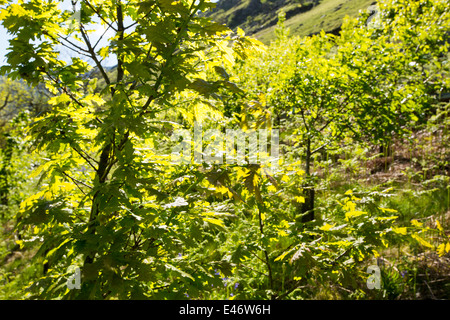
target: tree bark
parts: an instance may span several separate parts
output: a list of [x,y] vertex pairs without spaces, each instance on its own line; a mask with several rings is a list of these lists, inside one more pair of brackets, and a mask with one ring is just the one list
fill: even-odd
[[[108,169],[110,162],[110,154],[112,147],[111,143],[108,143],[104,148],[101,154],[99,164],[96,175],[96,179],[98,179],[100,186],[105,183],[108,173]],[[99,211],[99,207],[98,198],[100,193],[98,189],[93,197],[87,233],[90,234],[95,234],[98,223],[97,219]],[[87,255],[84,262],[84,265],[93,263],[95,255],[95,253],[90,253],[92,254]]]
[[305,201],[302,205],[301,209],[301,213],[303,214],[302,218],[302,222],[305,223],[314,220],[314,205],[315,191],[314,186],[311,182],[311,174],[310,170],[312,153],[311,152],[311,141],[308,137],[306,144],[306,156],[305,173],[307,181],[306,180],[307,185],[304,185],[303,189],[303,193]]

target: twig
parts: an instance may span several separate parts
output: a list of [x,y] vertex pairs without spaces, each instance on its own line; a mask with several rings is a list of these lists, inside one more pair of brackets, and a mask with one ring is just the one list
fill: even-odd
[[85,196],[88,195],[84,191],[79,185],[79,183],[88,187],[92,189],[92,187],[90,187],[84,183],[70,176],[64,172],[63,171],[59,171],[74,182],[77,187]]
[[78,99],[74,97],[72,93],[68,91],[69,90],[65,87],[61,87],[60,84],[57,79],[51,76],[49,72],[42,69],[41,71],[43,71],[55,84],[59,86],[61,90],[65,93],[77,104],[81,107],[85,107]]
[[428,288],[431,294],[433,299],[436,300],[437,300],[437,299],[434,294],[431,288],[425,279],[424,282]]
[[[80,31],[86,45],[87,45],[90,56],[93,60],[102,75],[103,78],[109,87],[110,83],[111,85],[111,82],[108,76],[103,67],[98,59],[94,50],[92,46],[91,45],[89,38],[86,33],[82,24],[80,24]],[[114,90],[115,89],[111,88],[111,93],[114,94]]]
[[88,160],[90,159],[95,162],[97,163],[97,161],[89,156],[86,152],[80,149],[79,151],[75,146],[73,146],[71,142],[70,145],[85,161],[95,170],[97,170],[97,168]]
[[[60,44],[76,52],[79,52],[74,49],[75,48],[82,52],[79,53],[89,57],[89,52],[85,49],[77,45],[68,39],[68,37],[59,37],[60,39],[65,41],[67,42],[74,47],[72,48],[67,45],[62,43],[63,42],[59,41]],[[45,34],[54,40],[57,41],[56,39],[49,34],[44,32],[44,34]]]
[[3,104],[0,108],[1,111],[3,109],[7,106],[10,94],[8,91],[8,95],[7,95],[5,100]]
[[110,28],[110,26],[108,26],[103,33],[99,38],[93,47],[94,50],[99,43]]
[[117,32],[117,29],[113,27],[114,26],[107,21],[104,18],[96,8],[91,5],[89,1],[85,0],[83,0],[88,7],[91,8],[102,21],[115,31]]
[[258,273],[267,277],[269,275],[265,273],[257,270],[255,270],[252,268],[244,265],[240,265],[243,267],[247,269],[249,269],[253,271]]
[[[61,170],[59,170],[60,172],[70,179],[77,184],[79,183],[88,188],[93,189],[93,187],[77,179],[72,177],[72,176],[69,175],[65,172]],[[82,189],[81,191],[83,191]]]

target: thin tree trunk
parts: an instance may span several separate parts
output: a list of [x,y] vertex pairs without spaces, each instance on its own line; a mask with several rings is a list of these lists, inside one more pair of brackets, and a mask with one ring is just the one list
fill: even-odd
[[311,184],[304,186],[303,194],[305,199],[305,201],[302,205],[301,209],[301,213],[305,215],[302,216],[302,222],[305,223],[314,220],[314,206],[315,190],[313,185],[311,183],[311,159],[312,155],[311,150],[311,141],[308,137],[306,147],[306,156],[305,173],[307,180],[307,184]]
[[[96,175],[96,179],[98,179],[100,185],[104,184],[107,178],[108,171],[108,167],[110,167],[110,154],[112,147],[110,142],[104,148],[101,154],[99,164]],[[98,223],[97,219],[99,211],[99,207],[98,198],[100,193],[99,190],[94,194],[92,201],[92,205],[88,225],[88,229],[87,234],[95,234]],[[95,255],[95,253],[90,253],[92,254],[87,255],[85,259],[84,265],[93,263]]]

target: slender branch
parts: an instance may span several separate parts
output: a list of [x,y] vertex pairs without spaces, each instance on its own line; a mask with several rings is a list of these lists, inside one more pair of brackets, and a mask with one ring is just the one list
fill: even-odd
[[96,47],[100,42],[105,35],[108,31],[110,28],[110,26],[108,26],[99,38],[93,47],[94,50]]
[[69,178],[73,181],[82,185],[88,188],[93,189],[93,187],[69,175],[66,172],[62,171],[61,171],[65,176]]
[[431,294],[433,300],[437,300],[437,299],[428,283],[426,283],[428,282],[424,280],[424,282],[428,288]]
[[[107,84],[108,85],[112,84],[108,76],[97,57],[97,56],[86,33],[82,24],[80,24],[80,31],[86,45],[87,45],[90,56],[93,60],[102,75],[103,78]],[[111,93],[114,94],[114,90],[115,89],[111,88]]]
[[[70,99],[78,105],[83,108],[86,107],[65,87],[60,87],[61,90],[70,97]],[[59,86],[60,84],[57,79],[53,77],[46,71],[43,68],[39,70],[43,72],[49,77],[50,81],[51,80],[56,84]],[[94,119],[100,123],[102,123],[102,121],[97,117]]]
[[83,182],[76,179],[72,177],[63,171],[59,171],[63,174],[75,183],[75,184],[81,192],[85,195],[87,195],[85,191],[81,188],[79,184],[83,185],[91,189],[92,189],[92,187],[88,185]]
[[340,105],[338,110],[336,111],[334,116],[329,119],[318,131],[320,132],[324,129],[335,119],[339,116],[340,116],[341,111],[349,104],[349,98],[350,97],[346,96],[344,101],[342,101]]
[[85,0],[83,0],[88,7],[93,10],[100,19],[111,28],[115,31],[117,32],[117,29],[113,27],[113,25],[106,20],[94,6],[91,5],[89,1]]
[[82,52],[71,47],[61,42],[60,41],[60,45],[61,45],[70,50],[80,55],[82,55],[86,57],[89,57],[90,59],[90,55]]
[[80,149],[80,151],[74,144],[75,142],[71,139],[63,132],[61,133],[63,136],[63,137],[69,140],[69,144],[72,148],[76,152],[95,170],[97,170],[95,166],[92,164],[90,160],[91,160],[95,162],[97,161],[91,157],[84,151]]
[[259,260],[265,264],[266,264],[266,261],[261,258],[256,254],[250,250],[248,252],[258,259]]
[[301,114],[302,120],[304,124],[306,131],[309,132],[309,128],[307,124],[306,125],[306,120],[304,115],[304,111],[303,108],[300,108],[300,112]]
[[[64,37],[60,36],[58,37],[60,40],[54,37],[45,30],[43,30],[43,34],[45,35],[54,41],[58,43],[68,49],[75,52],[75,53],[86,56],[86,57],[90,57],[87,50],[73,43],[72,41],[68,40],[68,37]],[[62,42],[62,41],[66,41],[68,44]],[[68,45],[70,44],[71,46]]]
[[335,265],[338,261],[340,259],[349,253],[353,247],[350,247],[348,248],[342,253],[331,262],[331,267],[335,266]]
[[83,107],[85,106],[75,98],[72,94],[72,93],[68,91],[66,87],[61,87],[60,84],[56,78],[52,76],[49,72],[42,68],[40,71],[44,72],[49,78],[51,80],[57,85],[58,85],[61,90],[69,96],[72,100],[74,102],[80,106]]
[[79,151],[75,146],[74,147],[71,143],[70,145],[85,161],[95,170],[97,170],[97,168],[93,165],[89,159],[90,159],[95,162],[97,162],[96,160],[91,157],[84,151],[80,149]]
[[0,108],[0,110],[3,110],[7,105],[9,101],[9,98],[10,94],[8,91],[8,93],[5,100],[3,104]]
[[[311,152],[311,155],[319,151],[325,147],[331,144],[332,141],[328,141],[330,142],[326,143],[315,149]],[[335,141],[336,140],[344,133],[344,129],[341,128],[339,132],[335,137]],[[331,150],[333,150],[332,148]]]
[[118,83],[123,80],[124,72],[122,64],[123,66],[123,61],[121,56],[121,52],[120,52],[123,46],[124,32],[123,14],[121,1],[119,0],[117,6],[116,13],[117,11],[117,21],[118,29],[117,27],[118,42],[119,52],[117,52],[118,65],[117,66],[117,78],[116,82]]
[[268,275],[265,273],[254,269],[250,267],[243,264],[241,266],[254,272],[256,272],[262,275],[267,277]]
[[317,148],[310,152],[311,156],[312,155],[317,152],[319,151],[331,143],[332,142],[327,142],[329,143],[326,143]]
[[97,170],[95,166],[91,163],[91,160],[96,163],[97,163],[97,161],[91,157],[84,151],[80,148],[79,150],[74,144],[75,144],[75,141],[74,141],[68,137],[67,136],[65,133],[66,132],[62,132],[63,137],[69,140],[69,144],[75,152],[77,152],[81,158],[82,157],[94,170]]
[[117,147],[120,151],[122,150],[129,137],[129,131],[127,131]]
[[[144,20],[148,18],[148,16],[152,13],[156,6],[154,6],[149,10],[150,11],[146,13],[142,19],[144,19]],[[125,31],[126,30],[133,27],[139,23],[139,18],[138,21],[135,22],[125,27]]]
[[[81,47],[72,42],[73,41],[68,40],[68,37],[61,37],[60,35],[60,39],[65,41],[71,45],[75,48],[82,52],[84,52],[84,56],[90,52],[84,48]],[[53,39],[54,39],[51,35],[47,34],[46,35],[48,36]],[[61,41],[60,44],[64,45]],[[72,49],[73,51],[73,48]]]
[[295,290],[301,288],[306,287],[303,285],[297,285],[299,286],[294,286],[288,290],[286,291],[282,294],[276,297],[277,300],[281,300]]

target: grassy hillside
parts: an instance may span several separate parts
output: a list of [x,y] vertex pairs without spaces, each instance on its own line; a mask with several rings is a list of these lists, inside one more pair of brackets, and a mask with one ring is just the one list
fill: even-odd
[[275,37],[274,32],[277,21],[279,12],[283,10],[286,14],[286,20],[285,25],[290,28],[292,34],[307,36],[319,32],[323,29],[327,32],[337,32],[341,26],[342,20],[346,15],[352,16],[356,16],[360,10],[364,10],[376,2],[373,0],[221,0],[217,3],[217,7],[208,15],[214,20],[218,22],[223,23],[233,29],[240,28],[244,30],[248,35],[252,35],[262,41],[266,43]]

